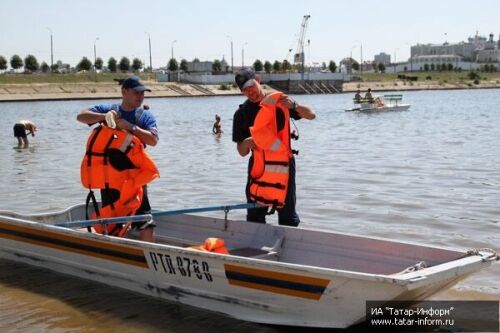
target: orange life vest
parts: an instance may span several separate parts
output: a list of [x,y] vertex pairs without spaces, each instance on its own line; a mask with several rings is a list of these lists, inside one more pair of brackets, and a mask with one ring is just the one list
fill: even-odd
[[225,254],[229,254],[229,252],[225,246],[224,241],[223,239],[219,238],[215,238],[211,237],[206,239],[203,245],[195,246],[191,246],[190,248],[202,251],[218,253]]
[[[102,125],[93,130],[87,141],[86,152],[81,164],[81,183],[90,191],[87,197],[87,206],[91,198],[94,203],[94,211],[91,219],[134,215],[142,201],[143,192],[142,187],[159,177],[159,172],[155,164],[146,152],[140,139],[126,131],[113,129]],[[98,210],[92,189],[115,189],[119,191],[120,195],[118,200]],[[126,230],[117,224],[107,226],[106,234],[123,236]],[[94,229],[100,233],[106,232],[100,225],[95,225]]]
[[[266,96],[260,103],[261,107],[254,122],[254,126],[250,128],[251,135],[256,146],[252,151],[253,157],[253,164],[250,173],[250,198],[257,203],[275,208],[279,208],[284,207],[288,185],[289,171],[289,162],[292,155],[290,140],[290,117],[288,108],[280,103],[279,98],[284,94],[281,92],[275,92]],[[282,129],[278,130],[276,113],[278,107],[284,112],[284,125]]]

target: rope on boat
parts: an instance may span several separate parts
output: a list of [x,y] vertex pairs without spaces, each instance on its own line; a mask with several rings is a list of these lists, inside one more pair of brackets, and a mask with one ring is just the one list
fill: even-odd
[[495,250],[488,248],[479,248],[477,249],[471,249],[466,252],[466,255],[469,256],[477,255],[481,255],[480,252],[488,252],[492,254],[486,258],[491,258],[498,261],[499,259],[500,261],[500,256]]
[[428,267],[424,260],[416,264],[409,267],[398,273],[396,274],[404,274],[414,272]]

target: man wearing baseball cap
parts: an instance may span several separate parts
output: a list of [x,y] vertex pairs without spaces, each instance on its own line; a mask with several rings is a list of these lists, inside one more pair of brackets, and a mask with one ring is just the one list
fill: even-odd
[[[106,122],[106,115],[110,112],[113,116],[114,120],[113,124],[116,128],[128,131],[140,139],[144,145],[155,146],[159,139],[157,126],[155,117],[148,108],[140,106],[143,104],[145,91],[151,92],[151,90],[144,85],[137,76],[130,76],[123,80],[120,80],[122,99],[120,104],[99,104],[87,109],[81,110],[77,116],[77,120],[90,126],[97,123],[102,123]],[[113,203],[116,199],[117,193],[112,193],[114,189],[104,189],[100,192],[103,206]],[[147,187],[143,186],[144,191],[142,203],[136,214],[149,214],[151,210],[147,193]],[[153,241],[153,228],[147,228],[140,231],[140,240]]]
[[[250,129],[254,124],[255,119],[261,107],[260,103],[266,95],[260,83],[260,77],[251,67],[242,68],[235,76],[235,81],[241,91],[248,99],[240,105],[233,118],[233,132],[232,139],[237,145],[237,150],[241,156],[247,156],[255,146],[254,142],[250,133]],[[295,210],[296,199],[295,188],[295,158],[291,156],[289,166],[289,173],[288,190],[286,196],[285,204],[283,208],[278,208],[278,221],[280,225],[296,226],[301,222]],[[310,107],[298,103],[288,96],[283,94],[280,100],[281,104],[289,109],[290,118],[297,120],[304,118],[310,120],[315,119],[315,114]],[[262,223],[266,222],[265,218],[267,211],[267,207],[262,208],[247,209],[247,221]],[[250,172],[253,162],[253,155],[249,159],[247,184],[246,191],[247,202],[252,202],[249,189],[250,185]],[[284,119],[283,111],[277,108],[277,115],[278,131],[283,129],[284,121],[279,122],[279,118]]]

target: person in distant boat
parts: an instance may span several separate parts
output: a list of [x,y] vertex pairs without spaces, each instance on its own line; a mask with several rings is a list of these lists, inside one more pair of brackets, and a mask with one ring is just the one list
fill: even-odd
[[[121,104],[100,104],[88,109],[81,110],[77,116],[77,120],[90,126],[97,123],[103,123],[107,120],[114,122],[117,129],[125,130],[137,137],[145,145],[155,146],[159,139],[156,119],[152,113],[148,110],[149,106],[145,105],[141,108],[144,98],[145,91],[152,92],[142,84],[137,76],[131,76],[120,82],[121,87],[122,99]],[[102,206],[112,205],[119,197],[120,193],[114,189],[101,189]],[[153,241],[154,237],[153,225],[149,224],[140,223],[133,226],[140,229],[140,239],[146,241]],[[140,206],[135,215],[145,214],[149,214],[151,209],[147,192],[147,184],[143,188],[143,198]]]
[[215,134],[219,134],[223,133],[221,122],[221,119],[219,115],[217,113],[215,116],[215,121],[213,125],[213,133]]
[[34,137],[37,130],[37,128],[33,121],[27,120],[21,120],[17,122],[16,122],[13,128],[14,133],[14,137],[16,137],[18,141],[18,147],[21,148],[21,147],[28,148],[29,146],[29,141],[27,136],[30,135]]
[[365,95],[364,98],[371,102],[372,100],[373,102],[373,97],[371,92],[371,88],[368,88],[368,90]]
[[[300,222],[296,209],[295,162],[290,145],[291,140],[289,121],[284,122],[290,118],[298,120],[304,118],[310,120],[315,119],[315,114],[310,107],[298,103],[287,95],[279,92],[266,95],[260,84],[260,78],[252,68],[248,67],[240,70],[235,76],[236,83],[247,99],[244,103],[240,105],[233,118],[233,130],[232,139],[236,144],[238,153],[243,157],[252,152],[248,165],[248,175],[246,189],[247,202],[262,202],[262,198],[252,190],[254,184],[258,184],[266,187],[265,191],[281,191],[283,187],[276,188],[276,184],[272,184],[252,178],[254,167],[267,163],[262,168],[263,173],[272,178],[272,174],[283,173],[287,174],[286,195],[283,207],[277,208],[279,225],[298,226]],[[284,152],[286,163],[273,163],[267,160],[263,162],[261,158],[263,150],[258,147],[254,140],[261,137],[252,136],[252,131],[256,130],[257,122],[261,113],[260,119],[269,119],[271,123],[277,124],[278,135],[285,137],[284,141],[274,140],[279,145],[273,145],[270,150],[277,149]],[[246,220],[261,223],[266,223],[267,206],[260,208],[252,208],[247,210]],[[279,98],[279,100],[272,99]]]
[[354,99],[356,103],[360,103],[360,102],[362,98],[361,93],[360,95],[360,90],[357,90],[356,95],[355,93]]

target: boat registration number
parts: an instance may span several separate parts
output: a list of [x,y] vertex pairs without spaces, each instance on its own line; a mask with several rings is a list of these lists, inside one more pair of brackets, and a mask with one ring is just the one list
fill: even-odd
[[155,252],[150,252],[150,257],[154,270],[171,275],[179,275],[183,277],[196,278],[200,280],[205,280],[209,282],[213,281],[209,265],[206,261],[199,261],[188,257],[178,256],[169,256],[171,255]]

